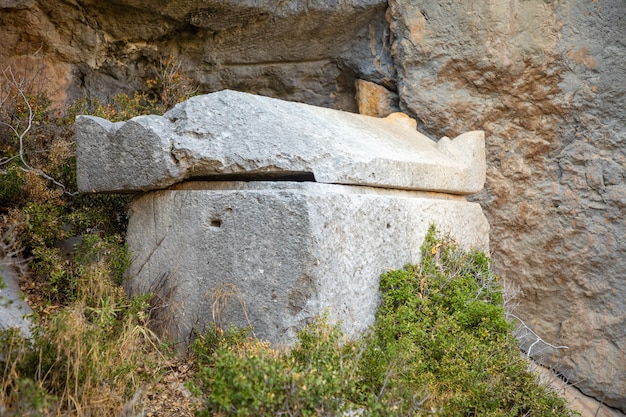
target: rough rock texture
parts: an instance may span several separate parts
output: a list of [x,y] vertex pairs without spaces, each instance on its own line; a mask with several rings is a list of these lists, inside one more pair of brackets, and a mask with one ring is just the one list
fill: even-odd
[[479,198],[492,224],[491,237],[494,264],[505,278],[521,286],[525,294],[518,314],[548,342],[571,346],[567,351],[547,352],[544,362],[555,367],[588,394],[624,409],[625,344],[624,299],[626,186],[625,173],[625,12],[625,0],[486,0],[478,3],[425,0],[391,0],[388,16],[395,37],[393,59],[390,55],[389,26],[385,20],[386,1],[296,1],[284,2],[132,0],[99,2],[92,0],[0,0],[0,64],[10,63],[27,74],[44,74],[58,101],[88,93],[97,97],[145,87],[144,80],[156,76],[160,56],[175,56],[204,92],[230,88],[313,104],[356,111],[353,82],[355,78],[374,82],[396,92],[396,65],[400,73],[399,90],[403,110],[420,118],[420,129],[431,137],[450,136],[475,128],[487,131],[489,164],[486,190]]
[[28,304],[24,301],[18,282],[18,274],[11,266],[0,263],[0,331],[10,328],[18,328],[24,337],[31,337],[30,329],[31,323],[26,316],[32,314],[32,310]]
[[147,79],[155,78],[164,59],[174,59],[184,65],[184,73],[197,83],[201,93],[227,88],[329,107],[356,111],[353,80],[360,78],[395,88],[395,69],[389,55],[388,25],[384,18],[386,0],[339,0],[330,2],[322,0],[273,1],[229,0],[108,0],[3,0],[0,4],[0,63],[13,65],[30,75],[37,73],[55,87],[54,96],[57,102],[83,95],[109,97],[117,92],[145,89]]
[[[517,313],[531,328],[550,344],[570,346],[568,350],[554,350],[541,343],[534,345],[532,355],[560,372],[584,392],[612,406],[626,410],[626,244],[626,111],[626,4],[623,0],[521,1],[451,2],[390,0],[390,17],[394,37],[393,56],[397,66],[401,108],[419,118],[421,130],[433,135],[450,135],[470,129],[486,129],[488,162],[487,185],[479,199],[485,208],[491,225],[491,246],[495,265],[501,275],[522,288],[524,295]],[[522,342],[527,350],[536,338],[530,334]]]
[[187,182],[168,190],[149,192],[135,199],[131,205],[128,240],[133,259],[129,272],[133,279],[128,284],[132,293],[153,292],[159,295],[167,307],[158,317],[159,323],[181,341],[187,340],[194,326],[200,330],[214,319],[222,325],[253,326],[256,335],[275,344],[292,343],[296,332],[314,317],[328,311],[330,321],[341,320],[347,334],[354,337],[372,324],[379,299],[378,287],[379,275],[389,268],[397,268],[420,259],[420,247],[431,222],[453,235],[462,246],[488,249],[488,224],[478,204],[467,202],[464,197],[431,193],[303,182]]
[[397,94],[378,84],[363,80],[355,80],[356,94],[356,98],[359,114],[377,117],[385,117],[400,110],[399,105],[399,100]]
[[442,138],[437,144],[415,130],[415,121],[402,114],[395,114],[383,119],[225,90],[207,95],[194,97],[178,105],[163,116],[141,116],[126,122],[112,123],[100,118],[85,116],[77,118],[77,180],[80,191],[115,192],[145,191],[164,188],[190,178],[237,176],[273,178],[297,177],[318,182],[444,192],[456,194],[476,193],[483,188],[485,177],[484,134],[480,131],[465,133],[453,140]]
[[584,395],[573,385],[567,383],[558,375],[549,369],[543,367],[535,363],[531,362],[531,370],[537,374],[539,382],[549,387],[555,392],[565,399],[569,408],[580,413],[581,417],[626,417],[626,414],[617,409],[610,407],[594,398]]

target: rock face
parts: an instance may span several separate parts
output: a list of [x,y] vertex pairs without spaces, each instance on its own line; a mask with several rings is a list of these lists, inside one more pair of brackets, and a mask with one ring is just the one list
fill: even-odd
[[[354,79],[373,82],[399,95],[401,110],[418,118],[420,130],[432,137],[453,136],[474,128],[487,131],[488,172],[486,190],[477,197],[489,217],[494,265],[505,279],[519,285],[525,294],[517,314],[550,344],[570,346],[567,350],[552,351],[541,344],[533,345],[532,354],[567,377],[586,393],[625,411],[625,274],[626,148],[625,77],[626,3],[622,0],[527,0],[467,2],[396,0],[384,1],[304,1],[276,2],[179,0],[175,1],[120,0],[103,2],[92,0],[0,0],[0,63],[10,64],[28,74],[44,74],[57,101],[84,95],[107,97],[117,92],[145,88],[145,80],[157,76],[163,57],[174,57],[204,93],[228,88],[357,112]],[[522,342],[527,350],[536,341],[532,336]]]
[[395,89],[395,70],[389,54],[388,25],[384,18],[386,0],[297,1],[199,0],[118,0],[105,2],[93,0],[6,0],[0,3],[0,62],[23,69],[27,75],[38,74],[46,78],[57,89],[53,93],[57,102],[85,95],[105,98],[121,91],[146,90],[146,80],[157,77],[173,60],[184,65],[184,71],[199,87],[199,92],[210,92],[227,88],[328,107],[356,111],[353,80],[360,78]]
[[[399,96],[403,110],[419,118],[419,128],[432,134],[452,136],[467,129],[486,129],[488,165],[486,190],[479,196],[492,226],[491,244],[495,267],[504,278],[520,286],[524,294],[517,313],[545,342],[570,348],[554,350],[542,343],[534,344],[531,355],[561,373],[584,392],[612,406],[626,410],[626,244],[626,182],[626,78],[622,75],[626,64],[626,3],[621,0],[550,2],[538,0],[505,2],[495,1],[457,4],[432,0],[416,1],[390,0],[393,39],[393,55],[398,68]],[[538,339],[529,333],[521,342],[526,350]]]
[[608,406],[602,402],[583,394],[574,386],[567,383],[551,370],[540,366],[535,363],[531,362],[531,370],[537,374],[539,382],[547,386],[564,398],[570,408],[580,413],[581,417],[626,417],[626,415],[619,410]]
[[132,294],[151,292],[158,294],[166,306],[157,318],[160,325],[180,342],[188,340],[193,329],[200,331],[212,320],[227,328],[230,322],[241,327],[253,326],[255,335],[276,345],[292,343],[298,330],[315,317],[327,312],[330,322],[341,321],[345,333],[353,338],[372,324],[379,299],[378,285],[380,274],[391,268],[400,268],[408,262],[419,262],[421,244],[431,223],[448,232],[463,246],[487,249],[488,224],[478,204],[466,202],[464,198],[431,193],[305,182],[187,182],[168,190],[149,192],[132,202],[127,237],[133,259],[129,273],[133,278],[128,285]]
[[415,121],[402,114],[395,114],[385,119],[376,118],[231,91],[222,91],[208,95],[194,97],[178,105],[163,116],[143,116],[115,124],[96,117],[82,116],[76,120],[77,144],[77,173],[79,190],[86,192],[124,192],[162,189],[186,179],[238,177],[297,178],[329,183],[443,192],[455,194],[476,193],[482,189],[485,177],[484,134],[479,131],[466,133],[453,140],[442,138],[437,144],[415,130]]

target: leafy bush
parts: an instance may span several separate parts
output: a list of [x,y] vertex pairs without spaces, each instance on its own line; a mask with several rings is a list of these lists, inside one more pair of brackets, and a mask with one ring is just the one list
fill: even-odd
[[287,415],[294,416],[350,414],[376,416],[436,415],[445,416],[572,416],[576,414],[566,408],[563,400],[538,383],[518,349],[510,324],[506,321],[501,290],[497,277],[490,271],[490,259],[480,251],[463,252],[449,239],[440,237],[432,226],[422,248],[422,259],[419,265],[408,265],[402,270],[388,272],[381,277],[382,300],[372,332],[359,341],[345,340],[338,326],[330,326],[323,317],[299,333],[297,342],[292,349],[277,351],[240,331],[221,332],[216,328],[195,342],[193,349],[197,357],[199,369],[194,387],[197,395],[204,395],[206,405],[199,415]]
[[[502,294],[498,279],[490,270],[490,259],[481,251],[462,252],[452,240],[439,238],[432,226],[422,247],[422,259],[419,265],[408,265],[405,269],[387,273],[381,278],[382,303],[378,310],[374,334],[364,357],[362,370],[367,384],[375,388],[382,387],[393,392],[424,391],[428,396],[423,405],[428,410],[437,410],[439,415],[513,416],[534,415],[568,416],[574,414],[566,408],[562,399],[537,384],[536,376],[528,370],[528,364],[521,356],[516,340],[512,335],[512,326],[506,321]],[[397,369],[397,372],[385,373],[385,369]]]
[[199,366],[193,391],[199,395],[206,391],[205,408],[198,414],[203,416],[220,415],[249,416],[297,415],[302,416],[333,415],[354,406],[350,400],[357,397],[356,380],[351,377],[357,366],[356,343],[344,343],[339,327],[329,325],[325,318],[320,318],[300,333],[295,347],[290,350],[272,350],[268,344],[246,336],[246,332],[232,329],[224,333],[215,327],[205,336],[196,340],[191,348],[198,358]]
[[25,183],[24,174],[19,168],[17,161],[11,161],[4,169],[0,176],[0,207],[18,203]]

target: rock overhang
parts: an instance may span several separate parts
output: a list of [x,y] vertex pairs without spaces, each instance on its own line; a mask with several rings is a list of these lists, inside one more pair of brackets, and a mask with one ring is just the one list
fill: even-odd
[[297,180],[336,184],[428,191],[463,195],[475,193],[482,189],[486,172],[484,134],[481,130],[465,133],[452,140],[445,137],[435,142],[417,131],[415,121],[398,112],[382,119],[227,90],[192,98],[176,106],[162,116],[140,116],[125,122],[114,123],[92,116],[79,116],[76,121],[78,186],[81,192],[138,192],[163,189],[187,180]]

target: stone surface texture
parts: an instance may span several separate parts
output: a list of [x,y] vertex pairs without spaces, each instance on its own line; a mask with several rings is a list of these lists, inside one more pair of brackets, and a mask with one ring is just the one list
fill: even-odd
[[31,307],[26,303],[19,287],[18,274],[10,264],[3,264],[0,260],[0,291],[0,331],[12,328],[18,328],[24,337],[31,337],[30,329],[31,323],[27,316],[33,313]]
[[531,370],[537,374],[539,382],[547,386],[566,400],[568,407],[580,413],[581,417],[626,417],[626,414],[615,408],[610,407],[594,398],[584,395],[573,385],[569,384],[551,370],[543,367],[535,363],[531,362]]
[[186,182],[168,190],[150,192],[136,198],[131,205],[128,238],[129,247],[133,256],[129,289],[132,293],[153,292],[160,296],[169,308],[159,316],[159,323],[180,341],[187,341],[195,325],[198,330],[213,320],[223,325],[253,326],[256,335],[276,345],[293,342],[296,331],[315,317],[327,311],[331,321],[340,320],[347,334],[354,337],[372,324],[379,299],[378,282],[380,274],[391,268],[400,268],[408,262],[419,262],[421,244],[431,223],[448,232],[463,246],[488,250],[488,224],[478,204],[467,202],[464,197],[422,192],[304,182]]
[[385,18],[386,0],[296,0],[292,1],[210,0],[107,0],[2,0],[0,7],[0,62],[23,70],[26,75],[38,74],[47,79],[56,102],[60,102],[85,95],[106,98],[120,92],[146,89],[146,80],[156,77],[167,60],[183,64],[187,76],[205,93],[228,88],[328,107],[356,111],[354,96],[354,79],[361,78],[395,89],[395,69],[389,53],[389,29]]
[[569,346],[569,350],[544,350],[543,361],[561,372],[587,394],[625,411],[625,347],[626,195],[626,79],[623,72],[626,65],[626,3],[622,0],[526,0],[466,2],[418,0],[365,1],[292,1],[288,2],[124,0],[97,2],[93,0],[0,0],[0,62],[28,74],[43,74],[56,103],[85,94],[101,97],[145,87],[145,80],[156,77],[161,57],[174,57],[204,93],[227,88],[356,112],[354,79],[373,82],[399,94],[401,109],[419,119],[419,130],[431,137],[450,136],[474,129],[486,130],[488,159],[487,186],[478,199],[491,222],[491,247],[495,266],[504,278],[520,286],[525,293],[517,314],[549,343]]
[[95,117],[81,116],[76,120],[77,144],[77,175],[79,190],[87,192],[123,192],[161,189],[186,179],[240,175],[259,177],[312,174],[310,179],[318,182],[444,192],[456,194],[476,193],[483,188],[485,173],[484,134],[479,131],[465,133],[453,140],[442,138],[437,144],[416,130],[414,121],[402,114],[395,114],[383,119],[225,90],[202,96],[197,96],[179,104],[163,116],[140,116],[125,122],[113,123]]
[[356,94],[356,98],[359,114],[377,117],[385,117],[400,110],[399,106],[398,95],[381,85],[369,81],[361,80],[355,80]]
[[[478,197],[491,223],[491,245],[495,268],[507,280],[521,287],[524,294],[517,312],[530,328],[551,344],[569,346],[555,351],[540,343],[533,347],[533,357],[556,369],[582,391],[614,407],[626,410],[626,213],[626,44],[626,4],[623,0],[521,1],[450,2],[390,0],[394,60],[397,65],[399,92],[402,110],[417,117],[420,129],[433,135],[454,135],[464,130],[485,129],[487,140],[488,171],[485,191]],[[537,340],[530,334],[522,341],[526,350]]]

